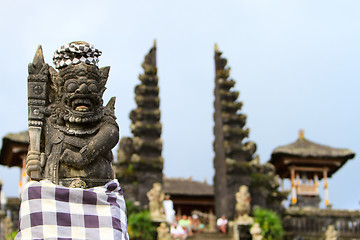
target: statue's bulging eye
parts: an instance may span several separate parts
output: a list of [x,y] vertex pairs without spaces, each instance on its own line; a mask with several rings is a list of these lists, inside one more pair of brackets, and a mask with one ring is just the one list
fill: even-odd
[[93,92],[97,93],[99,90],[98,91],[98,86],[96,84],[92,83],[89,85],[89,88],[92,93]]
[[73,83],[69,83],[66,87],[67,92],[75,92],[75,91],[78,87],[78,85],[77,84],[72,82]]

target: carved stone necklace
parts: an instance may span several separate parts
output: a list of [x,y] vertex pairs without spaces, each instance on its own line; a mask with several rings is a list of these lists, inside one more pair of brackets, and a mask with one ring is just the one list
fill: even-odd
[[96,125],[95,127],[83,129],[79,129],[71,128],[67,126],[62,126],[55,124],[54,123],[54,128],[59,130],[64,133],[68,135],[82,136],[83,135],[91,135],[95,133],[99,130],[100,126],[100,124]]

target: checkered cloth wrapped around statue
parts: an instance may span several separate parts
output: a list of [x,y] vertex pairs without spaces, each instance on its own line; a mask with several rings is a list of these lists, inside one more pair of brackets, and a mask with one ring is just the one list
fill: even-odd
[[21,196],[22,200],[20,210],[19,232],[15,239],[18,240],[43,239],[52,239],[63,240],[67,239],[80,240],[100,239],[108,240],[112,239],[121,240],[128,240],[125,202],[121,188],[117,180],[111,181],[104,186],[87,189],[75,188],[68,188],[54,184],[47,180],[38,182],[32,181],[27,184]]

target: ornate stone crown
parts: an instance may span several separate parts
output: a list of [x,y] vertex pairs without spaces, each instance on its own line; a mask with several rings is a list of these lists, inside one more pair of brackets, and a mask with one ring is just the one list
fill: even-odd
[[76,78],[76,76],[87,76],[91,79],[93,79],[99,82],[100,80],[101,82],[101,78],[99,74],[99,70],[97,67],[97,66],[85,64],[81,64],[74,66],[76,65],[71,64],[69,67],[60,69],[59,73],[63,80],[65,81],[72,78]]

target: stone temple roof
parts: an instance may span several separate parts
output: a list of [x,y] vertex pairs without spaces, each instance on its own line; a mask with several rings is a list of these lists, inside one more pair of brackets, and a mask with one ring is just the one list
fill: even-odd
[[[314,171],[321,171],[318,169],[327,169],[329,177],[339,169],[350,159],[354,158],[355,154],[348,149],[338,148],[334,148],[329,146],[316,143],[309,140],[304,137],[303,132],[301,132],[299,138],[294,142],[287,145],[278,147],[273,150],[270,161],[268,161],[275,166],[276,172],[280,177],[285,178],[290,178],[290,167],[310,168]],[[319,175],[320,179],[323,177]]]
[[0,164],[2,165],[6,165],[9,167],[16,166],[21,167],[22,165],[22,161],[21,156],[27,153],[27,151],[29,143],[29,135],[28,131],[24,131],[22,132],[16,133],[12,133],[8,134],[3,137],[2,145],[0,153]]
[[206,183],[195,181],[190,180],[192,179],[174,178],[164,178],[163,181],[163,189],[166,194],[175,195],[181,195],[202,196],[212,196],[214,195],[214,191],[213,186],[209,185]]

